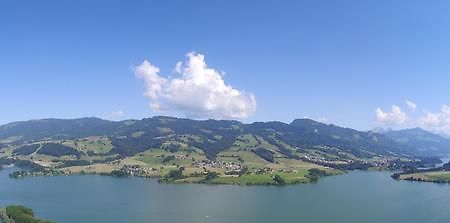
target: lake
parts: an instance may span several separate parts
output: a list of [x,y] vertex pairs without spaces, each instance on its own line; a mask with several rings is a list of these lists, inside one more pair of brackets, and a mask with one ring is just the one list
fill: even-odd
[[348,223],[373,222],[406,222],[411,223],[450,222],[450,185],[392,180],[389,172],[369,172],[357,171],[347,174],[322,178],[318,184],[304,184],[279,187],[271,186],[193,185],[195,184],[173,185],[158,184],[155,179],[127,178],[117,178],[102,176],[79,176],[33,177],[22,179],[9,179],[7,169],[0,172],[0,205],[21,204],[33,208],[38,216],[63,223],[96,222],[152,222],[177,223],[181,222],[242,223],[304,222],[315,223],[344,222]]

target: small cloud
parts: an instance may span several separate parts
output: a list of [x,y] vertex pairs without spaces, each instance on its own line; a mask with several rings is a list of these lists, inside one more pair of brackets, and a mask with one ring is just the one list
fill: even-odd
[[188,60],[184,63],[178,62],[174,68],[174,72],[182,75],[177,78],[166,78],[159,75],[160,69],[146,60],[140,65],[135,68],[135,74],[137,78],[144,80],[146,87],[145,95],[150,99],[150,106],[154,111],[163,112],[183,112],[187,117],[194,118],[245,118],[256,112],[256,100],[253,94],[244,92],[226,84],[221,73],[207,66],[204,55],[192,52],[187,54]]
[[417,107],[416,103],[415,103],[411,101],[408,100],[404,102],[406,103],[406,104],[409,109],[413,112],[415,112],[417,108]]
[[442,105],[441,110],[438,112],[426,112],[426,114],[421,117],[420,117],[418,122],[420,127],[438,133],[450,134],[450,107],[446,105]]
[[105,119],[112,120],[119,120],[124,117],[125,113],[121,110],[117,110],[119,111],[114,111],[107,114],[106,113]]
[[321,117],[316,117],[318,116],[313,117],[308,115],[305,115],[301,118],[306,119],[308,119],[313,120],[317,122],[320,122],[326,124],[330,124],[329,121],[329,119],[328,118],[323,116]]
[[399,106],[393,105],[392,104],[391,112],[384,112],[382,109],[378,108],[376,110],[376,123],[383,125],[400,125],[404,123],[406,121],[407,117],[406,113],[402,112]]
[[328,118],[324,117],[321,117],[316,120],[316,121],[326,124],[330,123],[329,122]]

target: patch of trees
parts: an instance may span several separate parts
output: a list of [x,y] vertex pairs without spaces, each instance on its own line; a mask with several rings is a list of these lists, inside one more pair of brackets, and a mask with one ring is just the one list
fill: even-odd
[[226,175],[240,175],[241,173],[241,171],[239,170],[228,170],[230,171],[226,171],[225,174]]
[[13,178],[17,178],[16,179],[24,176],[30,173],[28,171],[24,171],[20,170],[21,171],[14,171],[10,173],[9,172],[9,177]]
[[174,170],[170,170],[168,174],[164,177],[159,179],[158,182],[161,183],[167,183],[180,179],[184,178],[183,174],[184,168],[185,167],[179,167],[179,168]]
[[323,176],[327,176],[328,175],[326,171],[316,168],[312,168],[308,170],[308,174],[305,176],[311,180],[311,182],[317,182],[319,178]]
[[274,183],[278,185],[282,185],[286,184],[285,180],[279,175],[275,175],[273,178]]
[[260,147],[253,150],[251,151],[253,152],[260,157],[265,160],[272,163],[274,162],[274,158],[273,156],[274,152]]
[[162,146],[162,150],[163,149],[172,153],[174,153],[178,151],[179,151],[180,147],[180,145],[172,143],[168,143],[170,144],[164,144],[166,145]]
[[164,164],[169,163],[171,161],[175,160],[175,156],[173,155],[167,155],[169,156],[165,156],[162,161]]
[[40,146],[40,144],[32,144],[30,145],[26,145],[19,147],[15,149],[14,150],[12,154],[15,155],[29,155],[35,152]]
[[174,179],[172,180],[181,179],[183,176],[183,172],[184,168],[179,168],[175,170],[170,170],[168,174],[167,173],[167,178]]
[[68,155],[72,155],[77,157],[78,158],[83,154],[79,151],[71,147],[66,146],[61,144],[55,143],[47,143],[42,146],[42,147],[37,153],[51,156],[60,157]]
[[210,171],[206,173],[205,180],[207,181],[217,178],[219,175],[219,173],[211,171]]
[[59,169],[60,168],[75,166],[87,166],[91,164],[91,162],[87,160],[65,160],[64,159],[63,164],[59,165]]
[[111,151],[117,154],[120,154],[126,156],[132,156],[138,153],[143,152],[151,148],[160,148],[163,142],[162,138],[157,138],[156,139],[157,135],[148,135],[146,134],[138,138],[130,137],[129,137],[124,138],[116,137],[111,138],[111,140],[113,147]]
[[129,175],[129,174],[126,170],[122,168],[123,169],[115,170],[111,171],[110,176],[119,177],[128,177]]
[[450,160],[449,162],[443,165],[443,167],[446,171],[450,171]]
[[204,173],[204,177],[206,177],[204,179],[199,182],[201,183],[212,183],[211,180],[212,180],[219,177],[220,174],[216,172],[212,171],[207,171],[209,172]]
[[391,175],[391,179],[392,178],[396,180],[398,180],[400,178],[401,174],[399,173],[395,173]]
[[14,165],[19,168],[31,171],[41,171],[45,169],[44,167],[31,161],[25,160],[16,159],[12,158],[0,158],[0,166],[5,165]]
[[51,223],[51,221],[42,220],[35,217],[34,212],[30,209],[23,206],[13,205],[6,207],[6,213],[9,218],[13,220],[17,223]]
[[117,155],[109,157],[104,158],[104,160],[94,160],[94,163],[105,163],[114,161],[119,160],[126,158],[125,156],[118,154]]

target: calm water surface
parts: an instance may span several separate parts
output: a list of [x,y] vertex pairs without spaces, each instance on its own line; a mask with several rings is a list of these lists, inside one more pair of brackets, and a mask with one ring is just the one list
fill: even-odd
[[33,208],[37,215],[59,222],[77,223],[82,222],[174,222],[248,223],[299,222],[318,223],[341,222],[349,223],[372,222],[406,222],[411,223],[450,222],[450,185],[398,181],[392,180],[387,172],[365,172],[357,171],[344,175],[322,178],[318,184],[307,184],[279,187],[263,186],[195,185],[191,184],[179,185],[169,185],[159,184],[154,180],[135,178],[119,178],[96,176],[84,176],[34,177],[22,179],[9,179],[7,169],[0,172],[0,205],[15,204],[22,204]]

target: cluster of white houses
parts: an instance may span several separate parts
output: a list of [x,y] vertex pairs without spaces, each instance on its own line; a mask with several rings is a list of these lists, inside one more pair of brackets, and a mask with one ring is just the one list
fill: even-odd
[[242,167],[241,163],[237,162],[229,162],[218,160],[201,160],[203,161],[198,161],[193,164],[195,167],[200,168],[222,168],[222,169],[238,171],[242,169]]

